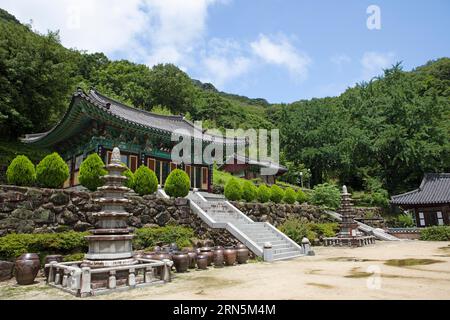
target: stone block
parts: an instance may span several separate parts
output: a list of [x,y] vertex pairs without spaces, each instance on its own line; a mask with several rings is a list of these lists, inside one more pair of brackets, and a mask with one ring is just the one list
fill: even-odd
[[52,195],[50,198],[50,202],[51,202],[57,206],[64,205],[68,204],[69,202],[69,195],[68,195],[63,192],[57,192],[53,194]]
[[41,208],[39,208],[33,212],[32,219],[37,223],[51,223],[55,222],[55,214],[51,211],[47,209]]
[[0,282],[2,281],[6,281],[12,278],[13,274],[13,271],[14,263],[7,261],[0,261]]

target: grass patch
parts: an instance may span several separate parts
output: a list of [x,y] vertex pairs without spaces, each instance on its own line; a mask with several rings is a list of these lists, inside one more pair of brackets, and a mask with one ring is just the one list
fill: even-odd
[[417,259],[412,258],[408,259],[391,259],[386,261],[384,265],[392,266],[403,267],[414,266],[423,265],[427,265],[444,262],[444,261],[440,260],[430,259]]

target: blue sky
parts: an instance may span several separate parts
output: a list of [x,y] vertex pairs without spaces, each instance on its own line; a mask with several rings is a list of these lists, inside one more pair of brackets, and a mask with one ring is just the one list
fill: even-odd
[[[9,11],[23,22],[33,20],[32,27],[41,32],[48,30],[60,30],[61,41],[65,46],[83,49],[89,52],[103,51],[112,59],[127,59],[151,66],[156,63],[173,62],[194,78],[213,83],[219,90],[253,97],[261,97],[273,102],[290,102],[298,100],[339,94],[357,82],[372,78],[397,61],[402,61],[406,71],[423,64],[429,60],[450,55],[450,1],[442,0],[417,1],[395,0],[290,1],[285,0],[111,0],[0,0],[0,7]],[[370,5],[376,5],[380,10],[380,30],[369,30],[366,23],[370,15],[366,11]]]

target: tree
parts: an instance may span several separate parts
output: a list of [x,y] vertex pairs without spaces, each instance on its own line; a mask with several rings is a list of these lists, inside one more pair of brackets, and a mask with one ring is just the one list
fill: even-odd
[[226,184],[224,188],[224,194],[227,199],[233,201],[237,201],[241,199],[242,197],[242,188],[239,182],[236,178],[231,178]]
[[155,173],[146,166],[141,165],[134,174],[134,185],[133,187],[135,192],[142,196],[148,194],[152,194],[156,192],[158,187],[158,181]]
[[190,78],[182,71],[173,64],[157,64],[151,70],[151,75],[148,81],[151,106],[160,105],[166,106],[173,114],[179,114],[193,111],[192,110],[194,101],[194,86]]
[[188,195],[190,188],[190,179],[185,171],[179,169],[175,169],[170,173],[165,182],[164,189],[167,195],[177,198],[180,197],[184,197]]
[[257,189],[255,185],[250,181],[249,180],[245,180],[242,185],[242,191],[243,189],[242,195],[242,199],[243,199],[248,202],[250,202],[254,200],[256,198],[257,194]]
[[15,158],[8,167],[6,174],[8,183],[19,186],[30,186],[34,184],[36,177],[35,167],[31,161],[25,155],[20,155]]

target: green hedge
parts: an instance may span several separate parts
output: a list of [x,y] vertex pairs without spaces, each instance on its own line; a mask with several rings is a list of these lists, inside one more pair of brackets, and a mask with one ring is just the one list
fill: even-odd
[[431,226],[433,227],[428,227],[421,230],[420,239],[420,240],[431,241],[450,241],[450,226]]
[[47,254],[67,254],[75,252],[86,252],[88,247],[87,242],[84,238],[88,234],[87,232],[81,233],[80,232],[68,231],[70,232],[42,234],[9,234],[0,238],[0,260],[3,259],[7,260],[14,259],[24,253],[38,253],[41,257],[41,258]]
[[164,189],[167,195],[174,198],[183,197],[187,196],[189,192],[190,188],[190,179],[185,171],[179,169],[175,169],[170,173],[165,182]]
[[8,167],[6,173],[8,183],[19,186],[32,186],[36,179],[36,174],[35,167],[31,161],[27,157],[23,155],[19,155],[14,159]]
[[247,180],[243,182],[242,187],[242,199],[248,202],[250,202],[254,200],[256,198],[257,194],[257,189],[256,187],[251,181]]
[[148,194],[152,194],[156,192],[158,187],[158,181],[155,173],[147,167],[143,165],[141,165],[134,174],[134,183],[133,188],[135,192],[142,196]]
[[69,170],[67,165],[61,157],[56,152],[47,156],[39,162],[36,168],[36,179],[39,185],[43,187],[50,188],[61,188],[66,180],[69,178]]
[[82,185],[91,191],[96,191],[98,187],[102,186],[104,183],[100,176],[107,175],[107,171],[104,168],[105,164],[104,163],[97,153],[93,153],[88,156],[81,164],[79,174],[79,181],[81,185]]
[[291,188],[289,187],[285,189],[284,199],[283,197],[283,199],[285,203],[291,204],[295,203],[297,196],[296,192]]
[[281,203],[281,200],[282,202],[284,196],[284,192],[282,188],[276,185],[272,185],[270,189],[270,200],[275,203]]
[[268,188],[265,184],[263,184],[258,187],[257,198],[259,202],[264,203],[268,202],[270,199],[271,194],[270,190],[269,186]]
[[233,201],[237,201],[241,199],[242,197],[242,188],[238,180],[234,178],[233,178],[229,180],[225,186],[224,190],[224,194],[227,199]]
[[301,204],[306,202],[310,199],[308,199],[308,195],[303,191],[300,189],[297,192],[297,200],[299,204]]
[[191,240],[194,236],[194,231],[190,228],[182,226],[175,226],[167,225],[169,226],[150,228],[143,228],[135,230],[135,236],[133,242],[134,248],[138,250],[150,248],[156,245],[161,242],[165,244],[176,243],[179,248],[191,246]]

